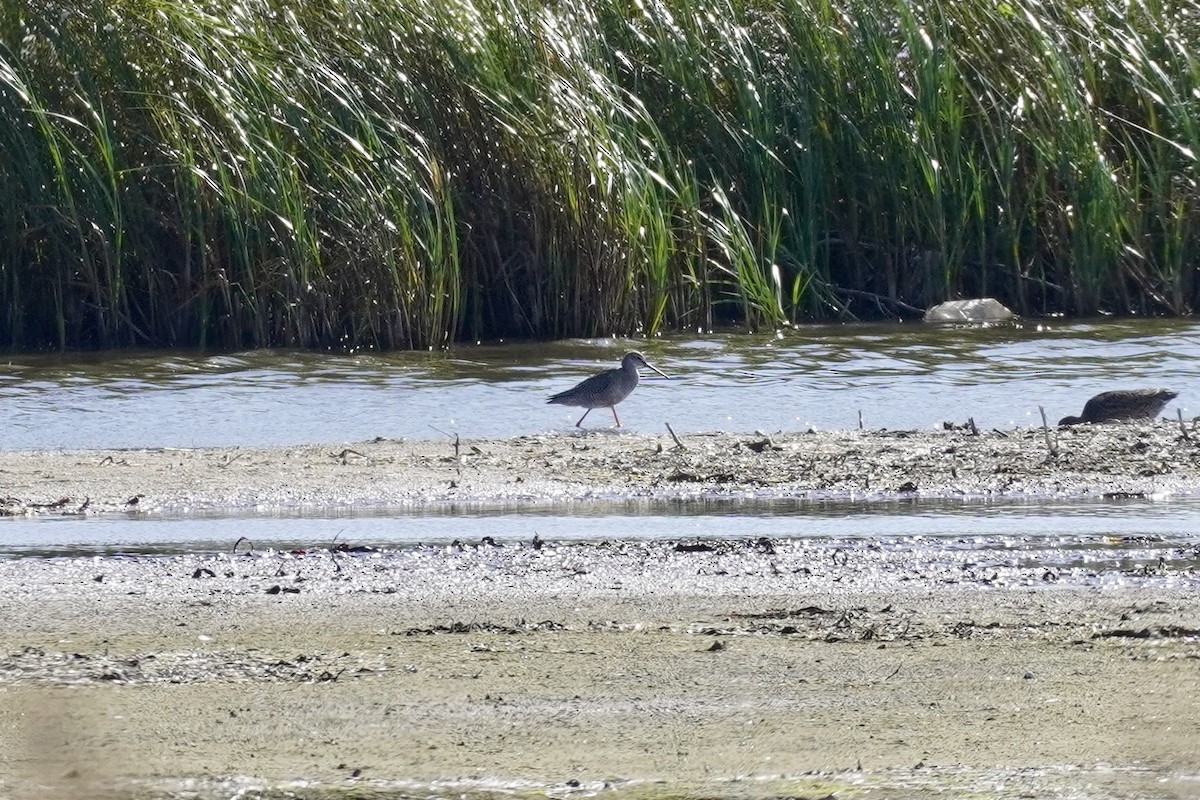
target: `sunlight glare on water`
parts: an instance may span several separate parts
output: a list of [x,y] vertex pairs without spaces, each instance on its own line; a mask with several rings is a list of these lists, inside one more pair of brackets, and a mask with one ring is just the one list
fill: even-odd
[[[1067,413],[1078,413],[1087,397],[1103,389],[1139,386],[1174,388],[1181,396],[1163,413],[1193,416],[1200,352],[1200,326],[1185,321],[1125,320],[1088,323],[1026,322],[1014,327],[979,329],[906,325],[824,325],[764,334],[713,334],[698,338],[670,337],[646,342],[610,339],[456,347],[448,353],[337,354],[285,351],[214,354],[159,352],[6,356],[0,363],[0,445],[1,449],[230,446],[249,446],[361,441],[377,437],[431,439],[450,432],[471,440],[572,430],[581,409],[545,404],[546,398],[599,370],[616,366],[625,349],[639,349],[672,380],[650,376],[618,409],[626,431],[665,434],[664,422],[680,433],[720,430],[740,432],[854,428],[861,417],[868,428],[914,429],[973,419],[981,429],[1040,425],[1039,404],[1052,423]],[[584,427],[611,428],[612,414],[600,408],[589,415]]]

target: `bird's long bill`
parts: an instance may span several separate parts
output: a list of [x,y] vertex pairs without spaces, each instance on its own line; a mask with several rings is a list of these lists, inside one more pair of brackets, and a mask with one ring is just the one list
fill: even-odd
[[645,366],[654,372],[667,379],[671,377],[647,362],[643,362]]

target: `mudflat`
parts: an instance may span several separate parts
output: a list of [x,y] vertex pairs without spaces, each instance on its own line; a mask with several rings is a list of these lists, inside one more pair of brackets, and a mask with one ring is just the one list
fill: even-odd
[[507,440],[403,441],[384,439],[369,442],[293,447],[9,452],[0,461],[4,513],[84,513],[222,508],[323,507],[452,502],[547,503],[635,497],[680,498],[723,496],[842,498],[1045,496],[1068,497],[1117,493],[1150,495],[1193,494],[1200,486],[1200,433],[1162,419],[1136,425],[1083,426],[1063,429],[875,431],[834,431],[740,435],[724,433],[692,434],[681,437],[596,431],[519,437]]
[[[1194,544],[1148,539],[1088,542],[1071,560],[1054,557],[1055,543],[776,540],[488,542],[476,531],[456,545],[281,552],[245,550],[180,555],[6,559],[0,568],[0,795],[16,798],[539,796],[690,797],[1194,797],[1200,789],[1200,608]],[[1174,423],[1136,425],[1043,431],[830,432],[763,436],[653,436],[595,433],[467,443],[377,441],[324,447],[5,454],[1,476],[8,513],[85,515],[291,505],[564,502],[635,496],[872,497],[1112,494],[1151,499],[1196,494],[1197,440]]]

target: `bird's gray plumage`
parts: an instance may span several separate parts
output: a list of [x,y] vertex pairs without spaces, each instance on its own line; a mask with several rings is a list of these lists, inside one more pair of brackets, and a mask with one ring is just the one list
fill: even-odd
[[643,366],[667,378],[666,374],[649,364],[641,353],[631,350],[624,355],[620,368],[605,370],[584,380],[574,387],[554,395],[547,400],[548,403],[582,407],[588,409],[575,425],[579,427],[590,411],[595,408],[607,407],[611,409],[617,426],[621,425],[614,406],[625,399],[635,389],[639,382],[638,366]]
[[1100,423],[1152,418],[1156,416],[1168,402],[1177,397],[1177,392],[1165,389],[1109,390],[1096,395],[1087,401],[1080,416],[1066,416],[1059,421],[1059,427],[1086,423]]

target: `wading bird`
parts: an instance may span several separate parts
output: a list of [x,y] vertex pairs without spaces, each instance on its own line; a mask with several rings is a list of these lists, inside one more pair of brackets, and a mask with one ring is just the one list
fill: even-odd
[[641,353],[632,350],[624,355],[620,368],[605,370],[584,380],[574,387],[550,397],[547,403],[581,407],[588,409],[575,425],[580,428],[584,419],[592,409],[606,407],[612,410],[617,428],[621,425],[615,406],[629,395],[639,383],[638,367],[643,366],[666,378],[670,378],[666,374],[649,364]]
[[1080,416],[1066,416],[1059,421],[1059,427],[1085,423],[1100,423],[1152,418],[1156,416],[1166,404],[1177,396],[1176,392],[1164,389],[1135,389],[1106,391],[1096,395],[1087,401]]

